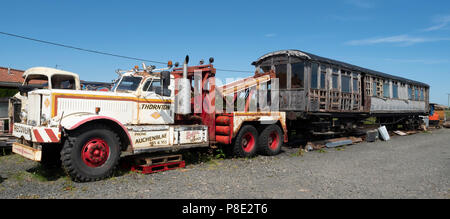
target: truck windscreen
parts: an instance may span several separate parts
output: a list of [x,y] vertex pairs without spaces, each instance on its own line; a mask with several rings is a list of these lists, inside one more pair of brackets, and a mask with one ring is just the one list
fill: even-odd
[[116,91],[135,91],[138,87],[142,79],[142,77],[136,77],[128,76],[124,76],[117,87]]

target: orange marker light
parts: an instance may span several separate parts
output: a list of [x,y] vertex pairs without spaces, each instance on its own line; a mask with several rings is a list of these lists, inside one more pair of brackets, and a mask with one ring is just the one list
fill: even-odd
[[168,67],[172,67],[173,64],[172,61],[168,61]]
[[95,113],[98,114],[99,114],[100,110],[100,107],[96,107],[95,109]]

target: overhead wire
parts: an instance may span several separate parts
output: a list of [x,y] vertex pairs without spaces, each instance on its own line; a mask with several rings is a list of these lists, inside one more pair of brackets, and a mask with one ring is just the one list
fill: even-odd
[[[78,50],[86,52],[94,53],[104,55],[133,60],[141,61],[160,64],[167,64],[167,62],[164,62],[151,60],[139,58],[127,56],[114,54],[95,50],[82,48],[69,45],[42,40],[25,36],[0,31],[0,35],[1,34],[14,37],[32,41],[47,44],[66,48]],[[240,72],[238,73],[254,73],[251,71],[238,70],[218,69],[216,68],[217,71]]]

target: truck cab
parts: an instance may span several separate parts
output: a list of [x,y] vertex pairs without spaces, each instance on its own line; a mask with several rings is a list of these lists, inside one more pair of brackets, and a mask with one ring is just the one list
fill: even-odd
[[10,117],[17,118],[16,114],[23,114],[26,110],[27,103],[28,97],[28,92],[38,89],[63,89],[80,90],[80,82],[78,74],[70,72],[52,68],[44,67],[32,67],[34,68],[27,69],[22,76],[24,80],[23,84],[19,88],[19,92],[11,98],[10,104],[15,105],[21,106],[19,107],[10,107],[15,109],[20,108],[20,112],[12,111]]
[[29,69],[25,71],[23,75],[24,79],[23,86],[27,86],[33,84],[32,82],[36,82],[44,84],[44,88],[49,89],[61,89],[80,90],[80,82],[78,74],[70,72],[52,68],[44,67],[35,67]]

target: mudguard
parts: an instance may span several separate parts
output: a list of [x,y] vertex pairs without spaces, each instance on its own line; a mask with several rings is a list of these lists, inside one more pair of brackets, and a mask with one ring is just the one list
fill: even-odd
[[62,128],[66,129],[67,130],[74,130],[82,125],[87,123],[90,122],[98,120],[107,120],[116,124],[121,127],[121,128],[127,136],[131,143],[131,137],[128,131],[128,130],[122,123],[115,119],[111,117],[94,114],[74,114],[72,115],[64,116],[62,119],[60,124]]

